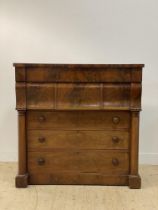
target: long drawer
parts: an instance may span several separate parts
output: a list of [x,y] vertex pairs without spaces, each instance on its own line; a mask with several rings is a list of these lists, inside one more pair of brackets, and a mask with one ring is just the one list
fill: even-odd
[[128,129],[130,126],[130,113],[127,111],[101,111],[97,110],[99,111],[54,111],[50,112],[46,111],[28,111],[27,114],[27,121],[28,129],[49,129],[70,130],[107,130]]
[[129,170],[129,156],[127,152],[122,152],[103,150],[89,150],[87,149],[85,153],[85,150],[55,150],[51,152],[28,152],[28,169],[29,173],[43,173],[43,170],[45,173],[49,173],[53,170],[56,172],[70,172],[95,173],[100,173],[117,175],[120,174],[128,174]]
[[[26,87],[26,91],[27,103],[26,105],[28,109],[33,109],[60,110],[83,110],[88,109],[88,110],[111,109],[120,109],[120,107],[125,110],[129,110],[131,103],[130,94],[131,96],[131,86],[129,83],[121,84],[97,84],[90,83],[86,84],[62,83],[57,84],[51,83],[43,83],[45,84],[37,83],[29,83]],[[138,91],[140,88],[138,86]],[[17,88],[18,90],[18,85]]]
[[37,82],[73,82],[77,83],[82,82],[88,83],[86,82],[113,82],[117,83],[124,82],[140,82],[141,80],[142,71],[141,70],[144,65],[142,64],[41,64],[19,63],[21,64],[15,63],[14,65],[16,68],[16,81]]
[[28,150],[31,151],[41,150],[62,149],[66,148],[71,149],[123,149],[128,149],[129,145],[129,132],[127,131],[92,131],[94,130],[88,131],[77,130],[72,131],[66,130],[57,131],[53,130],[28,130],[27,136],[28,144]]

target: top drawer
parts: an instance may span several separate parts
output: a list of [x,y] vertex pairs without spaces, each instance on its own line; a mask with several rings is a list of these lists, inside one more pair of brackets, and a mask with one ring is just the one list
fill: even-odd
[[14,64],[14,65],[16,69],[16,81],[19,82],[25,82],[23,81],[32,82],[84,82],[88,82],[92,83],[101,82],[141,82],[142,76],[142,70],[143,64],[108,64]]
[[54,111],[50,112],[46,111],[27,111],[27,123],[28,129],[49,129],[70,130],[108,130],[125,129],[129,129],[130,125],[130,112],[126,111]]

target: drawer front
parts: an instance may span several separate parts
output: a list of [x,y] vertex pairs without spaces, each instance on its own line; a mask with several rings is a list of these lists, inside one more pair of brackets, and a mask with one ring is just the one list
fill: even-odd
[[[90,110],[113,109],[117,110],[121,108],[127,111],[130,107],[131,101],[130,97],[131,91],[131,84],[92,84],[94,83],[88,84],[72,84],[74,83],[69,84],[65,83],[61,84],[46,83],[42,84],[38,83],[28,83],[26,87],[26,92],[27,104],[26,102],[27,109],[35,109],[58,110],[85,110],[83,109]],[[137,88],[140,89],[140,87]]]
[[27,102],[27,108],[30,109],[55,109],[55,84],[37,84],[33,83],[31,84],[27,84],[27,91],[26,89],[27,96],[26,94]]
[[103,105],[102,100],[102,88],[101,84],[58,84],[56,90],[56,109],[62,109],[66,110],[77,109],[100,109],[102,106]]
[[96,173],[113,174],[113,175],[120,174],[128,174],[129,170],[129,157],[128,153],[122,152],[116,152],[115,150],[111,151],[101,150],[85,150],[72,150],[55,150],[51,152],[29,152],[28,155],[28,169],[29,173],[40,173],[44,171],[45,173],[49,173],[53,170],[56,172],[68,172],[72,171],[73,172]]
[[128,129],[130,125],[130,112],[125,111],[119,112],[121,111],[59,111],[54,112],[38,111],[28,111],[27,114],[27,121],[28,129],[53,129],[74,130],[94,130],[123,129]]
[[131,69],[124,67],[120,68],[114,67],[106,67],[103,65],[51,65],[53,66],[49,66],[27,67],[26,76],[26,80],[30,82],[82,82],[86,82],[84,83],[91,82],[130,82],[134,79],[132,79],[132,73],[135,81],[140,81],[141,71],[141,70],[134,69],[131,73]]
[[64,131],[42,130],[29,130],[27,136],[28,136],[27,141],[28,139],[28,149],[29,151],[33,151],[45,149],[49,150],[54,149],[62,149],[66,148],[71,149],[124,149],[128,149],[129,143],[129,133],[125,131],[72,131]]
[[103,103],[104,109],[109,109],[107,108],[113,109],[117,108],[119,109],[121,108],[128,109],[130,108],[131,98],[131,85],[129,84],[104,84],[103,87]]

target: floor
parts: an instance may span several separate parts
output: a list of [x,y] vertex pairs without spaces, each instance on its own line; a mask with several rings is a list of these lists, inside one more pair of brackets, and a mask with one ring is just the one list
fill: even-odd
[[0,163],[0,210],[158,210],[158,166],[152,166],[144,165],[140,166],[140,172],[142,179],[142,189],[136,190],[132,190],[127,187],[87,186],[30,186],[25,189],[19,189],[15,188],[14,183],[14,178],[16,174],[17,168],[17,163]]

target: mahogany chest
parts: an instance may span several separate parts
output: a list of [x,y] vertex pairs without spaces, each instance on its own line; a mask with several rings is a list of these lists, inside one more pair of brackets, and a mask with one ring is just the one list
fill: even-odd
[[141,92],[142,72],[143,64],[24,64],[14,63],[16,80],[16,108],[18,112],[19,157],[18,164],[18,174],[16,177],[16,187],[27,187],[28,184],[67,184],[110,185],[127,185],[131,188],[140,188],[141,184],[141,180],[138,171],[138,152],[139,130],[139,113],[141,109]]

